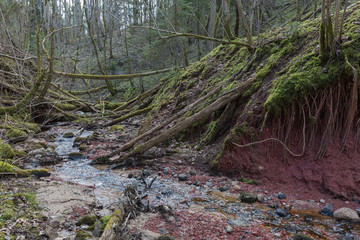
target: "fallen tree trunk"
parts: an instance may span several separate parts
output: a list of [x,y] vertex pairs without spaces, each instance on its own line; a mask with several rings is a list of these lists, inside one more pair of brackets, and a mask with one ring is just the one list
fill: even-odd
[[128,74],[120,75],[94,75],[80,74],[68,73],[55,71],[55,74],[61,76],[63,76],[75,79],[84,79],[103,80],[111,80],[128,79],[142,77],[154,75],[168,72],[174,69],[175,68],[169,68],[167,69],[159,70],[143,73]]
[[122,152],[126,151],[131,148],[137,143],[142,140],[143,140],[152,134],[159,131],[177,119],[182,116],[187,112],[192,110],[199,104],[213,95],[221,89],[222,88],[218,87],[193,103],[167,120],[162,124],[157,126],[146,132],[135,138],[121,147],[121,148],[113,152],[106,156],[106,158],[110,158]]
[[142,144],[137,147],[132,151],[118,158],[113,160],[113,163],[117,163],[122,162],[121,164],[125,164],[129,158],[139,154],[143,153],[149,149],[162,142],[174,136],[183,130],[189,127],[199,121],[213,112],[225,106],[239,97],[244,91],[248,87],[255,81],[255,77],[252,76],[244,82],[240,83],[238,87],[225,94],[220,97],[214,102],[199,112],[190,117],[184,119],[174,126],[166,130],[166,131],[159,135]]
[[109,123],[104,125],[103,127],[106,127],[114,125],[130,118],[138,115],[142,115],[141,114],[149,112],[152,108],[153,107],[149,106],[148,107],[134,111],[126,115],[120,117]]

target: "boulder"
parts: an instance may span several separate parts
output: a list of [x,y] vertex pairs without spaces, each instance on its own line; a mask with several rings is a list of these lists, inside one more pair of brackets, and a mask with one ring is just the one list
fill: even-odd
[[257,201],[257,195],[249,192],[242,192],[240,195],[239,200],[241,200],[243,202],[249,203],[253,203]]
[[332,204],[327,204],[320,212],[320,214],[327,216],[333,217],[331,216],[333,216],[333,208]]
[[345,220],[356,221],[360,221],[360,217],[359,216],[355,210],[349,208],[343,207],[344,208],[337,209],[334,213],[334,218],[338,219],[339,220]]

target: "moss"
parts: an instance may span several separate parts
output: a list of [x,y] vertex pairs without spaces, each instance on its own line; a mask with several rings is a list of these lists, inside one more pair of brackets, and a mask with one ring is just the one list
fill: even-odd
[[48,170],[44,169],[39,169],[23,170],[16,166],[10,164],[6,162],[0,161],[0,172],[12,173],[17,174],[18,177],[28,177],[32,175],[34,175],[40,177],[44,176],[48,176],[49,174]]
[[97,220],[97,216],[93,214],[90,214],[86,215],[79,219],[76,223],[77,227],[78,226],[85,224],[89,226],[94,225]]
[[40,133],[41,131],[41,129],[39,125],[35,123],[31,123],[25,122],[21,124],[21,129],[28,133]]
[[91,147],[85,144],[81,144],[79,147],[80,152],[81,151],[85,151]]
[[110,127],[109,131],[111,132],[120,131],[124,131],[124,127],[121,125],[114,125]]
[[9,141],[14,142],[18,142],[25,141],[28,137],[28,135],[23,131],[15,128],[11,128],[8,132],[6,136],[9,140]]
[[74,240],[83,240],[92,239],[92,235],[88,233],[83,231],[81,231],[77,232],[77,233]]
[[243,177],[239,180],[242,182],[246,184],[258,186],[261,185],[261,181],[253,179],[248,179]]
[[109,229],[115,224],[113,223],[120,222],[122,221],[122,213],[120,209],[116,209],[109,219],[108,220],[108,221],[105,228],[103,229],[105,230]]
[[55,106],[60,109],[64,111],[72,111],[77,109],[78,107],[76,105],[64,103],[55,103]]
[[8,220],[12,219],[15,215],[14,211],[11,209],[6,209],[1,213],[1,217],[0,217],[1,219]]
[[71,138],[75,136],[74,133],[70,132],[68,132],[64,134],[63,137],[66,138]]
[[4,142],[0,139],[0,159],[12,159],[14,157],[15,153],[12,147],[8,144]]

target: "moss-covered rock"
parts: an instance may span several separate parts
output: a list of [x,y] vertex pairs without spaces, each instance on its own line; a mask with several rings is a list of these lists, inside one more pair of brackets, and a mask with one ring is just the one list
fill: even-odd
[[111,132],[118,131],[123,131],[124,129],[122,125],[115,125],[111,126],[112,127],[108,130]]
[[27,133],[21,130],[15,128],[11,128],[8,132],[6,136],[9,140],[11,142],[15,143],[25,141],[29,137]]
[[75,240],[86,240],[93,239],[92,235],[88,233],[83,231],[79,231],[76,235],[74,239]]
[[87,151],[85,150],[89,149],[90,146],[85,144],[81,144],[79,147],[79,150],[82,151]]
[[97,220],[97,216],[93,214],[90,214],[86,215],[79,219],[76,223],[77,227],[78,226],[85,224],[89,226],[94,225]]
[[66,138],[71,138],[75,136],[74,133],[70,132],[68,132],[64,134],[63,137]]
[[13,148],[8,144],[4,142],[0,139],[0,159],[11,159],[13,158],[15,153],[14,152]]
[[19,177],[30,177],[28,176],[34,175],[38,177],[42,177],[49,176],[50,174],[48,170],[44,169],[35,169],[25,170],[21,169],[18,167],[10,164],[6,162],[0,161],[0,172],[13,173],[17,175]]

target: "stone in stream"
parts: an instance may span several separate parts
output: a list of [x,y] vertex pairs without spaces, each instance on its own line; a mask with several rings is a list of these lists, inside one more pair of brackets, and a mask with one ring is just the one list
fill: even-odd
[[334,218],[338,219],[339,220],[347,220],[359,222],[360,221],[360,217],[359,216],[355,210],[349,208],[343,207],[344,208],[337,209],[333,214]]
[[70,132],[68,132],[64,134],[63,137],[66,138],[71,138],[75,136],[74,133]]
[[239,197],[239,198],[242,202],[249,203],[253,203],[257,201],[257,195],[249,192],[242,192]]
[[189,177],[187,174],[183,173],[179,175],[178,178],[180,181],[186,181]]
[[333,215],[333,205],[331,204],[327,204],[320,212],[321,215],[329,216],[332,217]]

